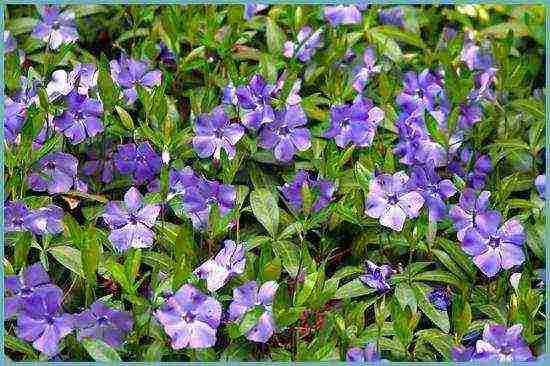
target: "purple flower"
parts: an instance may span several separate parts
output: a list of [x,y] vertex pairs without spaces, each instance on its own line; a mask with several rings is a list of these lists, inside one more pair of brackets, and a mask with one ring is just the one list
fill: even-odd
[[266,343],[274,333],[275,329],[275,323],[272,311],[272,307],[273,299],[279,285],[274,281],[265,282],[258,290],[258,284],[254,281],[250,281],[238,287],[233,290],[233,300],[230,305],[229,310],[229,320],[233,321],[237,321],[243,318],[246,313],[256,307],[260,308],[264,311],[258,319],[258,322],[247,331],[245,335],[248,340],[260,343]]
[[48,43],[51,49],[55,50],[63,44],[68,44],[76,42],[79,39],[78,34],[74,20],[74,13],[67,11],[61,13],[59,7],[46,5],[39,11],[42,19],[36,26],[31,34],[32,37],[36,38]]
[[366,261],[364,275],[360,276],[360,280],[366,285],[372,288],[379,290],[388,290],[392,287],[386,282],[395,272],[389,265],[384,265],[378,266],[370,261]]
[[243,244],[237,244],[231,240],[226,240],[223,247],[214,258],[209,259],[195,270],[194,274],[198,277],[207,281],[207,288],[210,292],[214,292],[223,287],[226,282],[232,277],[242,274],[244,271],[246,261],[245,250]]
[[450,209],[449,214],[450,219],[453,221],[454,226],[457,231],[457,238],[462,242],[465,234],[468,229],[474,227],[475,217],[479,215],[487,215],[492,216],[499,214],[494,211],[488,211],[487,207],[489,203],[489,199],[491,194],[489,191],[484,191],[480,193],[478,197],[473,189],[469,188],[465,188],[460,197],[459,204],[455,205]]
[[109,202],[106,207],[103,217],[105,221],[112,230],[109,239],[119,251],[123,252],[127,251],[130,247],[143,248],[150,247],[154,239],[154,234],[151,229],[155,223],[160,211],[160,206],[156,205],[144,205],[142,196],[136,188],[132,187],[125,194],[123,203]]
[[375,343],[369,342],[365,348],[361,348],[355,347],[348,350],[346,356],[346,361],[351,362],[375,362],[380,360],[380,357],[377,351]]
[[83,164],[82,170],[84,175],[89,176],[100,175],[102,182],[107,183],[113,182],[115,168],[114,153],[111,141],[107,141],[104,147],[98,151],[91,149],[87,151],[88,161]]
[[519,221],[515,219],[509,220],[500,227],[501,219],[500,215],[495,212],[486,212],[475,217],[475,227],[471,227],[467,229],[461,242],[463,250],[469,255],[474,257],[473,261],[482,272],[489,277],[496,275],[501,269],[509,269],[524,262],[525,258],[522,248],[522,246],[526,238],[523,227]]
[[112,347],[116,348],[120,347],[125,336],[132,328],[133,322],[132,313],[127,311],[122,311],[108,307],[100,299],[92,304],[90,308],[75,316],[75,327],[79,329],[77,340],[81,341],[84,339],[98,339],[103,341]]
[[63,293],[59,288],[53,287],[42,291],[39,291],[23,300],[23,305],[17,319],[17,336],[25,341],[32,342],[34,348],[42,352],[49,357],[52,357],[59,353],[59,341],[73,330],[74,321],[73,316],[62,312],[61,305]]
[[24,104],[26,107],[30,107],[32,105],[38,105],[39,99],[37,92],[37,88],[41,81],[34,79],[30,80],[24,76],[20,76],[20,83],[21,87],[14,96],[14,101]]
[[223,104],[236,106],[239,102],[239,100],[237,96],[236,91],[237,90],[232,81],[230,80],[224,88],[223,91],[223,95],[222,100]]
[[468,103],[460,103],[460,114],[458,120],[458,127],[465,130],[470,130],[476,123],[481,121],[483,117],[483,111],[480,105],[474,102],[469,101]]
[[137,91],[136,86],[139,85],[149,88],[160,85],[161,83],[162,72],[159,70],[148,71],[149,67],[149,63],[146,61],[138,61],[128,57],[123,53],[120,57],[119,61],[113,59],[110,63],[110,71],[112,79],[123,89],[123,93],[128,103],[129,104],[133,104],[137,98]]
[[384,117],[384,110],[374,106],[371,100],[360,95],[358,95],[355,99],[352,105],[341,105],[331,107],[331,126],[324,132],[323,137],[328,138],[335,138],[336,144],[344,149],[350,142],[356,146],[361,147],[371,146],[378,126]]
[[401,28],[405,28],[404,14],[405,16],[403,9],[400,7],[395,7],[385,10],[380,10],[378,14],[379,20],[382,24],[393,25]]
[[4,109],[5,113],[4,118],[4,138],[7,143],[11,145],[16,143],[18,139],[18,135],[20,134],[22,127],[26,119],[27,112],[25,104],[17,102],[6,96],[4,103]]
[[468,185],[472,186],[475,190],[480,190],[484,188],[488,175],[488,173],[492,171],[492,163],[489,156],[485,155],[476,154],[477,159],[474,164],[473,171],[466,175],[466,181]]
[[31,188],[36,191],[46,191],[51,194],[62,193],[68,192],[73,185],[77,172],[78,160],[72,155],[60,152],[52,152],[39,160],[33,173],[27,178],[27,182]]
[[183,207],[190,218],[194,227],[201,230],[207,228],[211,206],[214,204],[218,206],[220,214],[223,216],[229,212],[234,206],[236,198],[236,191],[234,187],[230,185],[222,184],[216,181],[200,180],[197,186],[188,187],[182,195]]
[[450,304],[450,301],[447,293],[444,288],[435,288],[427,295],[427,299],[437,309],[442,311],[446,311]]
[[177,66],[174,54],[168,47],[164,42],[160,41],[158,45],[159,45],[160,50],[159,57],[162,63],[169,67],[174,68]]
[[235,145],[243,136],[245,132],[244,127],[237,123],[230,123],[230,119],[226,115],[222,106],[217,106],[210,114],[204,113],[199,116],[194,127],[197,136],[193,137],[193,146],[199,157],[204,158],[213,156],[219,161],[222,147],[230,159],[234,159],[236,152]]
[[262,76],[257,74],[252,77],[248,86],[240,86],[236,88],[235,92],[240,110],[241,118],[242,122],[247,128],[255,130],[259,128],[263,124],[271,122],[275,119],[275,115],[271,103],[274,86],[266,83]]
[[6,318],[10,318],[18,314],[24,304],[23,301],[27,298],[38,292],[45,290],[52,290],[62,293],[61,289],[51,284],[51,280],[40,262],[38,262],[24,269],[18,277],[17,275],[5,276],[4,283],[7,294],[5,298],[4,309]]
[[192,169],[191,167],[186,167],[180,171],[174,169],[170,169],[168,181],[171,194],[176,195],[184,195],[187,189],[193,187],[197,187],[202,180]]
[[417,192],[413,190],[407,185],[409,178],[404,172],[399,172],[392,175],[386,174],[382,174],[375,177],[369,185],[369,191],[366,203],[366,209],[367,215],[373,218],[378,218],[381,225],[391,228],[396,231],[401,231],[407,217],[412,218],[417,217],[424,203],[424,198]]
[[359,9],[357,5],[339,5],[335,6],[324,6],[324,13],[325,17],[329,22],[332,26],[336,26],[340,24],[348,25],[353,24],[359,24],[362,19],[361,11]]
[[537,176],[534,182],[534,184],[541,198],[544,199],[545,193],[545,175],[543,174]]
[[27,229],[24,224],[25,218],[30,212],[27,206],[24,202],[20,201],[7,201],[4,205],[4,232],[26,231]]
[[372,47],[368,47],[364,52],[363,57],[363,63],[356,66],[353,70],[353,78],[352,85],[357,92],[361,93],[364,89],[370,77],[376,73],[379,73],[381,69],[379,65],[375,65],[376,61],[376,56],[374,51]]
[[16,50],[17,48],[17,43],[15,39],[8,30],[4,30],[3,38],[4,42],[4,53],[7,54],[12,52]]
[[98,74],[98,70],[95,64],[77,64],[69,74],[68,79],[69,83],[72,84],[79,94],[88,94],[89,90],[93,89],[97,86]]
[[56,234],[63,232],[63,224],[62,222],[64,214],[63,210],[59,207],[55,205],[48,205],[48,206],[32,210],[29,214],[24,217],[24,226],[30,230],[33,233],[37,235]]
[[441,220],[447,215],[447,207],[444,200],[453,196],[457,191],[451,180],[447,179],[442,180],[436,173],[433,161],[428,161],[424,167],[419,166],[415,166],[411,175],[411,183],[423,197],[425,202],[428,207],[429,215],[429,220],[433,222]]
[[530,361],[534,359],[530,348],[521,335],[523,327],[520,323],[508,328],[502,325],[486,325],[483,332],[483,339],[476,342],[476,352],[474,356],[474,360],[494,360],[499,362],[524,361]]
[[458,362],[467,362],[471,361],[475,351],[474,347],[469,347],[467,348],[461,345],[456,346],[452,347],[451,352],[451,357],[453,361]]
[[323,47],[322,33],[323,31],[321,27],[317,31],[313,32],[312,28],[304,25],[298,33],[297,38],[297,43],[290,41],[285,42],[283,50],[283,55],[288,58],[292,58],[296,54],[296,58],[302,62],[306,62],[310,60],[317,50]]
[[216,342],[216,330],[219,326],[222,314],[222,308],[220,304],[216,299],[207,296],[199,291],[191,285],[186,284],[181,287],[173,296],[169,297],[165,304],[155,312],[155,316],[163,326],[165,331],[172,340],[172,349],[180,349],[187,347],[194,349],[212,347]]
[[256,14],[266,9],[267,9],[268,5],[257,3],[246,3],[245,6],[244,14],[244,18],[245,20],[249,20]]
[[140,185],[155,178],[158,173],[160,172],[162,163],[161,158],[152,148],[147,141],[136,146],[136,144],[132,143],[124,145],[119,145],[117,152],[114,157],[115,166],[120,173],[125,174],[132,174],[135,184]]
[[313,213],[317,212],[328,205],[332,199],[332,196],[335,190],[334,184],[326,180],[320,179],[315,180],[311,179],[306,171],[301,170],[296,173],[294,179],[290,183],[286,183],[280,188],[281,192],[292,208],[296,212],[302,211],[304,200],[302,189],[305,186],[311,190],[316,199],[313,204],[312,209]]
[[73,91],[67,96],[68,104],[68,109],[59,116],[54,117],[54,126],[64,134],[70,140],[72,144],[77,144],[82,142],[88,137],[93,137],[104,130],[101,118],[103,112],[103,108],[101,102]]

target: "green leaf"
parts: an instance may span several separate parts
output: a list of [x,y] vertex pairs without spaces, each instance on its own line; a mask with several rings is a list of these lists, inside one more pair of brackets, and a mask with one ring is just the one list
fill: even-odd
[[300,251],[298,247],[293,243],[289,241],[282,240],[272,241],[272,248],[274,252],[277,256],[281,258],[283,266],[290,276],[293,277],[297,276],[300,265]]
[[436,309],[427,298],[428,295],[431,290],[429,286],[423,284],[417,283],[413,283],[412,288],[415,294],[418,305],[420,309],[434,324],[440,328],[443,332],[448,333],[450,329],[450,325],[448,315],[446,311]]
[[273,57],[277,57],[281,54],[284,42],[286,37],[283,32],[273,19],[266,17],[266,37],[267,47],[269,52]]
[[32,360],[37,360],[38,356],[36,352],[31,345],[24,341],[9,334],[9,333],[5,332],[3,336],[4,336],[5,347],[10,350],[17,352],[23,353]]
[[81,252],[77,249],[67,246],[57,246],[49,249],[48,252],[61,264],[72,272],[81,277],[85,278],[81,257]]
[[119,106],[115,106],[115,110],[116,110],[124,126],[129,130],[134,130],[135,126],[132,118],[127,111],[123,108]]
[[255,307],[255,308],[247,312],[244,316],[239,325],[239,331],[241,335],[246,333],[253,327],[257,324],[260,317],[265,311],[262,307],[258,306]]
[[426,281],[441,282],[453,285],[458,288],[463,288],[461,281],[455,276],[448,272],[440,270],[434,270],[432,271],[422,272],[414,276],[414,281]]
[[464,297],[459,294],[454,294],[452,302],[452,323],[454,332],[461,337],[466,333],[470,325],[472,318],[471,308],[469,303]]
[[17,36],[24,33],[31,32],[35,27],[39,19],[28,17],[22,17],[9,21],[7,25],[6,29],[10,31],[12,36]]
[[336,299],[347,299],[367,295],[376,292],[376,289],[370,288],[365,285],[359,278],[353,280],[338,288],[333,298]]
[[406,306],[409,306],[413,313],[417,313],[417,303],[415,295],[411,287],[403,282],[396,285],[395,292],[395,296],[399,303],[403,310]]
[[370,33],[371,32],[379,33],[384,35],[395,39],[401,41],[410,45],[424,49],[426,48],[426,46],[420,35],[414,34],[406,31],[400,28],[393,26],[385,25],[376,27],[370,29]]
[[435,329],[424,329],[419,331],[415,334],[419,342],[426,342],[433,346],[444,358],[445,361],[449,361],[451,356],[450,351],[453,345],[453,340],[451,336],[440,331]]
[[98,339],[83,339],[80,343],[82,344],[88,353],[95,361],[100,362],[106,362],[110,363],[115,362],[120,362],[121,359],[117,352],[109,345],[102,341]]
[[253,191],[250,195],[250,205],[255,216],[270,234],[274,239],[278,231],[279,219],[279,208],[277,202],[277,198],[268,189],[261,188]]
[[295,301],[295,305],[299,306],[305,304],[312,292],[314,288],[318,278],[319,274],[318,272],[313,272],[306,275],[302,288],[296,297]]
[[307,308],[305,307],[288,307],[281,309],[275,309],[274,313],[275,319],[276,324],[278,329],[283,329],[298,321],[301,315]]

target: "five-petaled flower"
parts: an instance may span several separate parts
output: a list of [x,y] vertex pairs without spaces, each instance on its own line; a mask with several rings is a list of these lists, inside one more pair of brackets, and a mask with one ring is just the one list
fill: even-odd
[[40,10],[39,10],[42,20],[38,22],[31,35],[33,37],[48,43],[50,48],[54,50],[58,49],[63,44],[71,44],[78,40],[78,34],[74,20],[75,16],[73,12],[65,11],[61,13],[59,7],[46,5]]
[[207,288],[210,292],[214,292],[221,288],[230,278],[243,273],[244,271],[246,260],[244,247],[242,243],[238,244],[231,240],[226,240],[223,247],[214,258],[209,259],[196,269],[193,274],[202,279],[206,279],[207,284]]
[[72,91],[67,97],[68,105],[68,109],[63,112],[60,116],[54,117],[54,126],[64,134],[69,139],[72,144],[79,144],[89,137],[93,137],[105,130],[101,120],[103,112],[103,107],[100,101],[90,98],[86,95],[80,94],[76,91]]

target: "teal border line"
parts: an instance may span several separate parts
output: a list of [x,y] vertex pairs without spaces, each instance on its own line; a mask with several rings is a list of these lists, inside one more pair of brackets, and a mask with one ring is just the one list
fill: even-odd
[[[550,365],[550,286],[550,265],[547,260],[550,256],[550,193],[550,134],[550,78],[550,0],[472,0],[468,1],[458,0],[367,0],[361,2],[374,5],[441,5],[494,4],[517,5],[545,5],[546,25],[545,50],[546,57],[545,78],[545,116],[546,120],[545,141],[545,193],[545,234],[544,241],[546,258],[545,263],[545,293],[546,335],[545,346],[547,355],[545,359],[532,362],[512,362],[511,365]],[[265,1],[206,0],[128,0],[124,1],[110,0],[55,0],[51,1],[43,0],[30,1],[26,0],[3,0],[0,5],[0,30],[4,31],[5,5],[25,5],[48,4],[71,5],[87,5],[91,4],[114,5],[169,5],[173,4],[190,5],[219,4],[243,4],[255,2],[277,5],[308,5],[355,4],[361,1],[354,0],[294,1],[290,0],[284,1],[269,0]],[[329,362],[182,362],[162,362],[158,363],[138,362],[123,362],[124,365],[169,365],[180,364],[197,366],[202,365],[241,365],[348,365],[352,362]],[[4,111],[4,43],[0,42],[0,49],[0,114],[3,121]],[[0,128],[0,159],[2,179],[0,186],[0,198],[4,203],[4,137],[3,124]],[[58,365],[101,365],[101,362],[40,362],[9,362],[18,365],[35,365],[39,364]],[[0,291],[3,295],[0,299],[0,320],[4,323],[4,268],[3,263],[0,267],[0,274],[2,278],[0,282]],[[3,203],[0,209],[0,253],[4,259],[4,208]],[[388,362],[382,364],[417,365],[456,365],[452,362]],[[4,348],[4,326],[0,330],[0,364],[6,364]],[[471,365],[500,365],[496,362],[478,362],[472,361],[464,364]]]

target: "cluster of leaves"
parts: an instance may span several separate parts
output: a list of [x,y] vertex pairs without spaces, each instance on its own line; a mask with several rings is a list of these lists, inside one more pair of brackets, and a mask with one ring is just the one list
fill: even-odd
[[[378,22],[379,6],[371,6],[362,13],[362,23],[349,27],[329,27],[320,6],[274,5],[248,21],[243,18],[243,5],[169,6],[93,6],[73,6],[81,39],[54,52],[29,35],[39,18],[33,6],[8,6],[5,25],[26,55],[23,63],[16,52],[5,56],[5,93],[10,96],[20,88],[20,76],[50,79],[53,72],[82,62],[98,65],[98,90],[104,111],[102,119],[106,131],[83,144],[72,145],[58,132],[39,149],[32,149],[32,142],[56,107],[48,102],[44,84],[38,91],[40,103],[28,110],[20,145],[5,148],[5,190],[8,200],[23,200],[31,209],[53,203],[65,209],[63,234],[35,237],[26,232],[8,233],[5,241],[4,274],[12,275],[38,260],[65,294],[64,308],[72,313],[80,312],[99,298],[132,312],[135,324],[122,349],[115,350],[102,343],[78,342],[73,334],[65,338],[59,358],[67,360],[190,361],[240,360],[311,361],[344,359],[348,349],[375,342],[383,357],[395,361],[451,360],[451,346],[477,339],[486,324],[523,325],[523,336],[535,354],[540,354],[545,342],[544,292],[539,273],[544,267],[544,204],[532,183],[544,168],[544,103],[532,94],[544,84],[544,7],[531,6],[480,5],[405,7],[405,30]],[[393,152],[398,136],[395,124],[399,112],[394,99],[402,88],[404,72],[441,68],[447,71],[444,85],[455,108],[473,88],[469,72],[456,73],[465,29],[474,30],[489,43],[498,67],[495,90],[499,102],[484,104],[483,119],[475,126],[470,140],[477,151],[490,156],[494,167],[484,188],[492,192],[492,204],[504,217],[520,219],[527,234],[525,264],[487,279],[462,250],[450,219],[429,224],[426,208],[399,233],[383,227],[363,212],[374,172],[394,173],[405,169]],[[121,144],[148,141],[156,152],[170,158],[158,174],[161,190],[144,195],[147,203],[164,205],[154,228],[154,246],[120,253],[108,239],[109,231],[101,217],[108,201],[119,200],[133,183],[124,175],[107,184],[95,179],[88,181],[88,192],[72,191],[56,195],[38,194],[25,183],[35,163],[51,151],[68,151],[85,163],[89,148],[102,148],[107,138]],[[162,303],[164,291],[176,291],[187,281],[204,290],[204,286],[191,272],[218,251],[226,238],[246,246],[246,270],[214,295],[223,305],[231,301],[232,289],[248,281],[278,281],[279,287],[273,305],[277,332],[266,345],[243,340],[251,319],[245,318],[238,327],[220,327],[215,348],[172,350],[169,339],[152,315]],[[274,84],[285,69],[287,74],[282,94],[287,95],[295,80],[302,78],[301,101],[312,136],[310,150],[299,152],[291,164],[277,162],[270,152],[258,148],[258,137],[248,134],[238,143],[236,158],[200,159],[191,145],[196,117],[220,105],[223,88],[231,81],[236,85],[246,84],[257,72]],[[373,76],[365,94],[386,113],[369,148],[338,148],[333,140],[321,137],[330,123],[330,106],[351,102],[356,94],[350,82],[350,72],[339,64],[350,49],[360,56],[367,45],[375,45],[384,70]],[[187,215],[169,202],[169,169],[190,166],[204,177],[237,187],[236,205],[225,217],[212,208],[207,231],[195,230]],[[331,203],[316,213],[306,210],[298,215],[286,204],[278,188],[303,168],[336,184]],[[108,63],[123,53],[153,62],[162,72],[162,83],[148,91],[139,87],[136,104],[128,106],[111,77]],[[284,41],[293,40],[303,26],[325,27],[324,44],[308,64],[283,56]],[[365,261],[390,264],[397,273],[390,278],[391,291],[380,291],[366,286],[359,278]],[[5,322],[5,345],[10,358],[35,361],[41,356],[26,342],[16,337],[14,322]],[[452,305],[442,311],[427,299],[436,286],[444,286]],[[443,47],[437,47],[444,26],[453,26],[461,35]],[[174,55],[173,64],[161,61],[158,44],[162,41]],[[435,141],[449,141],[434,125],[430,130]],[[512,287],[509,276],[515,271],[522,274],[519,286]],[[311,193],[304,189],[304,207],[312,207]],[[453,180],[459,189],[465,185],[456,175]]]

